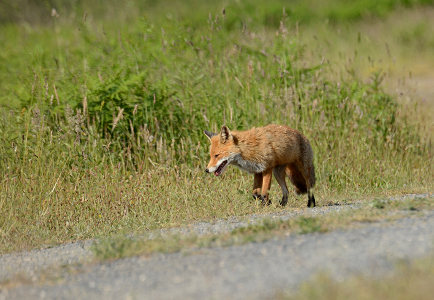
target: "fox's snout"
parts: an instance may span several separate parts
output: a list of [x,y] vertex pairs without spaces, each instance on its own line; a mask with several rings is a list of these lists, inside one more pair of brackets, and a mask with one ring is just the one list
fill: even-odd
[[207,136],[211,143],[210,152],[210,160],[205,170],[206,173],[214,173],[214,175],[219,176],[224,173],[226,169],[232,161],[234,156],[238,152],[234,144],[234,139],[229,129],[225,126],[223,126],[220,133],[218,134],[207,131],[204,131],[205,135]]

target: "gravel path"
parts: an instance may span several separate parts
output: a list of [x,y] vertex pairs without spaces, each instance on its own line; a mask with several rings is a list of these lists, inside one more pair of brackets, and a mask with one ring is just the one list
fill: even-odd
[[[89,240],[87,241],[82,241],[49,248],[34,250],[27,252],[13,253],[0,256],[0,282],[24,273],[27,279],[37,280],[38,274],[45,269],[66,265],[85,262],[92,259],[93,255],[90,249],[93,241]],[[343,205],[319,207],[311,209],[292,209],[270,214],[256,215],[252,215],[244,217],[234,217],[223,220],[218,220],[211,223],[205,222],[200,222],[192,224],[188,226],[158,230],[150,232],[146,238],[153,238],[160,235],[175,234],[195,234],[199,235],[214,234],[229,232],[236,228],[243,227],[259,222],[265,218],[286,220],[292,218],[302,215],[319,215],[351,209],[356,209],[360,207],[360,203]],[[434,194],[407,194],[409,195],[397,196],[388,199],[398,201],[408,199],[415,199],[419,198],[432,197]]]
[[[18,276],[24,275],[25,279],[36,283],[42,271],[70,264],[81,263],[92,260],[93,256],[90,248],[93,242],[89,240],[81,242],[72,243],[50,248],[10,254],[0,256],[0,282],[9,279],[13,279]],[[147,234],[146,238],[153,238],[160,235],[175,234],[193,234],[202,235],[214,233],[221,233],[228,232],[236,228],[259,222],[265,218],[269,218],[286,220],[301,215],[319,215],[344,210],[360,208],[361,204],[356,202],[356,204],[323,207],[319,207],[312,209],[294,209],[281,211],[276,213],[261,215],[253,215],[239,218],[235,217],[224,220],[220,220],[210,223],[202,222],[182,227],[152,231]],[[411,195],[397,196],[388,200],[399,200],[432,197],[432,194],[409,194]],[[6,291],[1,291],[0,296],[5,295]],[[155,257],[166,257],[157,254]],[[107,265],[102,265],[101,268],[107,267]],[[23,287],[24,290],[30,287]],[[15,291],[22,290],[20,288]]]
[[428,211],[421,217],[404,218],[392,223],[382,223],[371,224],[361,228],[335,231],[323,234],[295,235],[282,239],[225,248],[204,249],[192,255],[174,254],[159,254],[144,258],[139,257],[120,260],[91,267],[85,272],[77,274],[65,274],[65,279],[55,284],[38,286],[21,286],[17,288],[0,292],[0,299],[133,299],[138,298],[161,299],[177,299],[228,298],[232,299],[251,298],[257,299],[272,296],[278,289],[294,288],[320,270],[326,270],[337,279],[341,279],[350,274],[361,272],[379,276],[391,270],[396,260],[414,258],[430,254],[434,249],[434,211]]
[[[35,281],[39,273],[45,269],[59,266],[85,262],[92,260],[93,254],[91,250],[92,240],[88,240],[66,244],[50,248],[40,249],[24,252],[0,255],[0,282],[18,275],[25,274],[26,278]],[[300,215],[320,215],[338,211],[358,208],[361,205],[355,204],[346,205],[319,207],[311,209],[292,209],[270,214],[256,215],[252,215],[244,217],[233,217],[222,220],[217,220],[213,222],[199,222],[186,226],[152,231],[142,238],[147,239],[151,239],[160,236],[175,234],[187,235],[192,234],[200,235],[225,233],[240,227],[245,227],[251,224],[257,223],[265,218],[280,219],[285,220],[296,217]],[[426,197],[423,195],[415,195],[418,197]]]

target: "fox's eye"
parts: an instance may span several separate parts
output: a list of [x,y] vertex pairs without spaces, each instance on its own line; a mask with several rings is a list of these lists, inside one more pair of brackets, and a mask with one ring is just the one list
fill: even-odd
[[218,154],[216,154],[215,157],[216,158],[220,155]]

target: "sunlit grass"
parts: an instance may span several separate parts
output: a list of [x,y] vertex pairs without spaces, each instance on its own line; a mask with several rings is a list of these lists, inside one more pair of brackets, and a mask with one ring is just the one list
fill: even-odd
[[[119,16],[114,16],[116,6],[100,10],[80,4],[74,14],[58,7],[59,17],[2,23],[0,30],[0,86],[2,90],[0,97],[0,252],[11,251],[110,234],[173,226],[195,221],[279,210],[279,206],[262,207],[250,197],[252,177],[232,169],[222,178],[207,177],[203,170],[208,158],[208,142],[201,130],[217,130],[224,123],[232,129],[241,129],[273,123],[285,124],[300,130],[309,138],[314,150],[317,179],[316,196],[320,205],[380,194],[430,191],[433,181],[431,144],[418,127],[426,121],[410,122],[404,118],[396,98],[383,91],[381,70],[369,70],[367,78],[361,78],[350,72],[342,72],[337,77],[335,69],[356,68],[367,60],[369,40],[364,38],[372,16],[379,22],[394,11],[398,2],[377,13],[376,4],[358,7],[362,14],[351,14],[352,4],[336,17],[328,32],[323,30],[328,14],[342,6],[335,4],[324,10],[310,10],[301,1],[292,11],[283,9],[281,2],[265,5],[254,2],[262,11],[246,2],[231,2],[224,14],[219,4],[201,4],[196,11],[174,3],[169,14],[160,5],[144,8],[132,1]],[[341,47],[332,42],[354,44],[333,34],[331,30],[351,32],[354,28],[361,30],[362,47],[355,62],[350,53],[343,51],[339,59],[321,60],[322,48],[306,39],[310,30],[330,39],[328,53]],[[423,29],[416,40],[394,45],[406,56],[407,43],[417,43],[427,35]],[[290,207],[306,206],[306,199],[293,196],[288,203]],[[274,182],[270,194],[276,204],[282,195]],[[409,112],[407,117],[419,118],[420,114]],[[388,34],[387,28],[380,32],[378,39]],[[424,44],[422,48],[428,51],[431,44]],[[411,30],[404,38],[412,38]]]

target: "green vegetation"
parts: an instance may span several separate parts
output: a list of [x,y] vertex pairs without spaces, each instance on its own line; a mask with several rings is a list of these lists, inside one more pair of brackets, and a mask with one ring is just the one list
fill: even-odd
[[[320,1],[296,1],[291,5],[278,1],[234,1],[209,3],[200,1],[128,1],[122,4],[117,1],[2,1],[0,7],[0,89],[0,251],[4,252],[128,231],[139,231],[188,223],[192,221],[279,210],[277,206],[263,207],[252,201],[250,195],[251,177],[236,170],[228,171],[221,181],[203,173],[209,145],[202,129],[217,131],[223,123],[236,130],[273,123],[286,124],[302,131],[310,140],[314,149],[318,182],[316,195],[320,203],[331,196],[347,199],[358,195],[430,190],[433,181],[431,143],[420,135],[419,125],[401,114],[399,102],[382,88],[383,72],[374,69],[368,81],[358,78],[356,72],[345,72],[335,77],[335,71],[352,65],[346,61],[325,63],[308,54],[319,49],[304,41],[300,30],[315,30],[327,26],[331,32],[383,18],[399,10],[423,7],[432,11],[431,1]],[[429,49],[433,42],[420,43],[430,31],[411,27],[401,34],[403,41]],[[305,199],[293,198],[288,205],[305,206]],[[274,184],[273,200],[281,197]],[[314,224],[306,224],[308,232]]]
[[117,259],[127,257],[141,255],[147,255],[158,252],[169,253],[182,251],[186,253],[202,248],[213,247],[224,247],[252,242],[262,242],[274,238],[295,234],[322,233],[337,229],[342,229],[366,223],[382,221],[391,221],[417,214],[417,211],[424,209],[433,209],[434,203],[432,197],[414,200],[396,201],[381,201],[384,205],[380,208],[375,206],[379,199],[367,204],[358,209],[336,212],[318,216],[300,216],[285,221],[266,218],[257,223],[235,229],[228,233],[212,234],[201,236],[193,234],[185,236],[178,234],[167,234],[149,239],[143,236],[134,236],[116,235],[99,239],[92,247],[94,253],[97,260]]
[[395,300],[414,299],[431,299],[434,291],[432,283],[434,279],[434,256],[433,255],[414,261],[402,261],[398,263],[393,274],[379,280],[371,277],[361,276],[353,276],[341,282],[334,280],[326,274],[320,274],[316,276],[309,282],[303,284],[299,291],[295,294],[280,292],[273,298],[278,299],[295,299],[299,300],[318,299],[347,299],[349,298],[358,300],[367,299],[391,299]]

